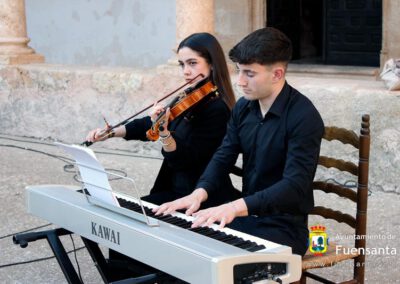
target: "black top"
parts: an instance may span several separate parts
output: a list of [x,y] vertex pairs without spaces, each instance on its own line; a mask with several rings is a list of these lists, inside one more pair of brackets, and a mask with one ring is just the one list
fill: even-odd
[[312,186],[318,160],[321,140],[324,132],[324,125],[320,115],[310,100],[286,83],[264,118],[262,116],[258,101],[249,101],[243,98],[239,100],[233,110],[226,135],[221,146],[216,153],[196,186],[205,188],[210,195],[217,189],[220,178],[226,175],[227,171],[236,160],[239,153],[243,153],[243,196],[250,215],[264,216],[282,214],[305,215],[309,213],[314,204]]
[[[192,108],[169,123],[168,128],[176,142],[176,150],[171,152],[161,151],[164,158],[162,165],[153,187],[149,195],[160,193],[164,196],[160,199],[144,199],[153,202],[157,204],[173,200],[180,197],[190,194],[195,188],[196,183],[206,167],[213,154],[221,142],[226,132],[227,123],[230,116],[230,110],[220,97],[214,93],[209,95]],[[126,134],[125,139],[130,140],[134,139],[138,140],[147,141],[146,132],[151,126],[151,121],[149,116],[144,118],[134,120],[126,125]],[[233,189],[230,179],[226,177],[219,184],[229,191]]]

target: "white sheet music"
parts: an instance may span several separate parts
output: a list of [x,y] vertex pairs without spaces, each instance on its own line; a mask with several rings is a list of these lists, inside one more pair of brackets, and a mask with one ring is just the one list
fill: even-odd
[[76,145],[69,145],[57,142],[54,143],[61,148],[69,154],[74,158],[78,167],[82,181],[85,187],[93,198],[96,198],[100,200],[109,204],[119,206],[118,202],[112,191],[108,178],[106,171],[97,159],[93,151],[89,148]]

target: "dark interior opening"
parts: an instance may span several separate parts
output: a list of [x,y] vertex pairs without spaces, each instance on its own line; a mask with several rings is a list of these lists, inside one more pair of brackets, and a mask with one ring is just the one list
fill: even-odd
[[379,56],[381,48],[382,34],[382,0],[267,0],[267,26],[275,27],[281,30],[293,41],[293,55],[292,62],[302,64],[322,64],[368,66],[379,66]]

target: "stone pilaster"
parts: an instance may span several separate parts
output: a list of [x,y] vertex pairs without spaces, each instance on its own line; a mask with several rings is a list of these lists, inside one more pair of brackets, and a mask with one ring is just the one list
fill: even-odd
[[182,40],[188,36],[193,33],[202,32],[208,32],[214,34],[215,31],[214,26],[214,0],[204,0],[200,1],[196,0],[176,0],[176,30],[177,44],[179,44]]
[[380,64],[382,69],[387,60],[391,58],[400,58],[400,45],[399,47],[400,35],[399,28],[400,22],[400,18],[398,12],[400,8],[400,2],[397,0],[386,0],[382,2],[382,46],[380,59]]
[[250,32],[254,31],[258,29],[266,27],[266,5],[267,5],[266,1],[262,0],[254,0],[249,3],[251,6],[251,14],[250,18],[251,24],[251,30]]
[[17,64],[40,63],[44,62],[44,57],[36,53],[33,49],[27,45],[30,40],[27,36],[26,26],[25,5],[25,0],[0,0],[0,64]]

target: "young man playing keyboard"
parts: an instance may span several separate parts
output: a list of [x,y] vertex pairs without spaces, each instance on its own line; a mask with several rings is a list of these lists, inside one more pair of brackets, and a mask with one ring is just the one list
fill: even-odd
[[[168,214],[180,209],[186,209],[186,214],[196,217],[192,227],[211,225],[218,222],[222,228],[226,226],[280,244],[290,246],[295,254],[304,255],[307,249],[308,231],[306,222],[308,214],[314,205],[312,183],[315,174],[324,127],[321,117],[311,101],[287,83],[285,77],[287,66],[292,54],[292,45],[289,39],[279,30],[267,27],[256,31],[247,36],[230,51],[229,56],[238,67],[237,84],[243,91],[243,96],[234,107],[225,138],[198,182],[197,187],[190,195],[162,205],[153,211],[157,214]],[[199,211],[200,205],[219,190],[225,190],[219,186],[219,181],[228,174],[239,154],[243,154],[243,197],[232,202]]]

